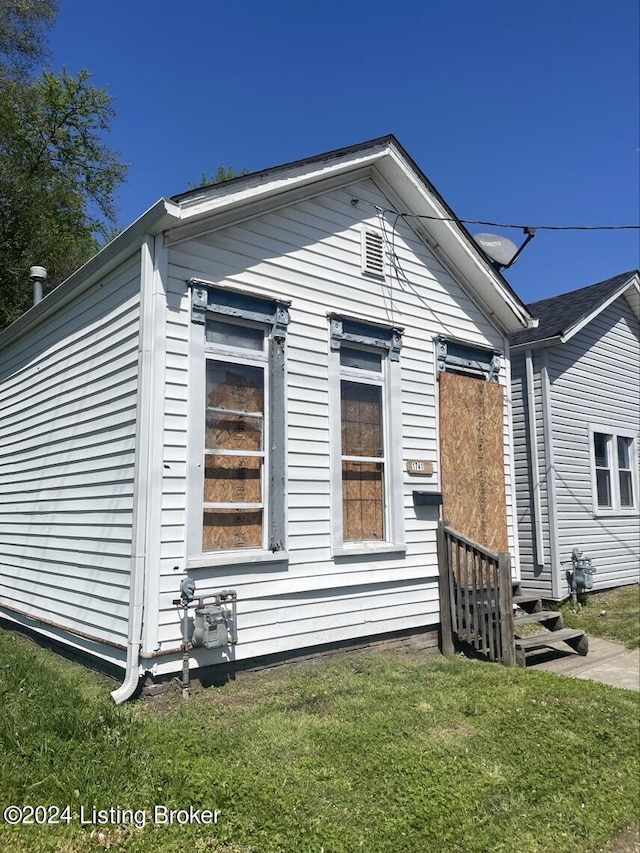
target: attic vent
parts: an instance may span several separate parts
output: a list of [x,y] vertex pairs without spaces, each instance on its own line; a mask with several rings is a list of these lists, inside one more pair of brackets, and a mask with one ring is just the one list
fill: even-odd
[[378,231],[366,228],[362,232],[362,273],[374,276],[377,278],[384,279],[384,247],[382,234]]

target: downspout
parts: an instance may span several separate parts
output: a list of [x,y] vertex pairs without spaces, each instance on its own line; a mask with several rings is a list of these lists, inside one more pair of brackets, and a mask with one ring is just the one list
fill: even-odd
[[543,348],[542,353],[541,380],[543,425],[545,440],[547,496],[548,504],[551,577],[551,593],[554,600],[560,600],[559,565],[557,500],[556,491],[555,462],[555,451],[553,437],[551,403],[551,389],[547,364],[547,350]]
[[[512,366],[513,362],[510,350],[508,338],[504,337],[503,342],[503,347],[505,362],[505,391],[508,414],[507,420],[508,430],[508,445],[509,463],[508,467],[510,482],[510,488],[512,527],[512,534],[509,543],[509,550],[513,557],[511,565],[512,577],[514,581],[521,582],[521,560],[518,530],[518,514],[517,505],[515,447],[514,442],[514,431],[513,408]],[[505,471],[505,490],[507,484]]]
[[149,290],[152,304],[151,329],[152,366],[150,371],[151,391],[147,398],[150,413],[148,431],[145,441],[149,455],[147,490],[147,571],[145,575],[144,608],[144,620],[142,642],[142,658],[157,651],[159,646],[160,576],[162,537],[161,533],[162,523],[164,460],[164,424],[166,405],[167,298],[166,286],[168,253],[164,243],[164,234],[155,237],[153,248],[153,267]]
[[528,412],[528,437],[530,453],[533,496],[533,522],[535,533],[535,563],[539,566],[544,566],[544,545],[542,523],[541,485],[540,478],[538,448],[537,421],[534,381],[534,374],[532,354],[531,350],[525,351]]
[[136,418],[132,536],[131,576],[129,596],[129,608],[126,669],[124,681],[120,687],[110,693],[116,705],[122,704],[134,694],[140,679],[140,653],[141,649],[148,539],[147,535],[148,489],[151,462],[148,438],[152,427],[151,418],[151,389],[153,373],[153,300],[152,291],[154,264],[153,259],[154,238],[146,235],[141,247],[141,263],[138,368],[138,383],[136,407]]

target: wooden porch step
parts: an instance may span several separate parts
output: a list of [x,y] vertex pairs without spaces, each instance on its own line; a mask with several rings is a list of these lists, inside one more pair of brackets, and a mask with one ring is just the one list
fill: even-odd
[[[524,667],[528,655],[535,656],[535,650],[550,649],[566,643],[582,656],[588,653],[588,639],[584,631],[564,627],[561,613],[544,608],[541,596],[534,591],[523,592],[521,583],[512,579],[509,555],[498,555],[440,521],[438,531],[439,590],[441,602],[441,610],[443,655],[450,656],[455,653],[455,639],[471,644],[491,660],[500,660],[510,667],[515,663]],[[524,629],[527,624],[538,625],[533,630],[538,633],[530,634]]]
[[513,596],[513,603],[524,610],[528,613],[541,612],[542,610],[542,603],[540,597],[533,595],[517,594]]
[[577,651],[577,653],[583,656],[587,654],[588,650],[588,638],[585,631],[581,629],[563,628],[561,630],[532,635],[520,638],[516,638],[515,642],[516,648],[524,652],[549,646],[555,646],[563,642],[568,644]]
[[539,611],[528,612],[524,611],[514,615],[514,624],[517,630],[518,625],[533,623],[541,623],[555,621],[558,623],[556,631],[563,628],[563,621],[562,612],[541,610]]

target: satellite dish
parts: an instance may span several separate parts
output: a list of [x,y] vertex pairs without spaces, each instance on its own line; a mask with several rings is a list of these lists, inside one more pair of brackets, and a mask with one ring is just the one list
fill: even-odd
[[484,233],[473,234],[474,239],[480,246],[488,256],[500,266],[505,267],[510,264],[512,260],[518,251],[517,246],[508,238],[497,235]]

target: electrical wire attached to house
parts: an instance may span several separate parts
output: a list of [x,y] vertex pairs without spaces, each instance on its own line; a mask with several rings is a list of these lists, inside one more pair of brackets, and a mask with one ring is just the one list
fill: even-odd
[[525,230],[529,228],[536,230],[559,231],[594,231],[617,230],[640,230],[640,225],[597,225],[589,226],[567,225],[525,225],[509,223],[503,223],[491,221],[466,219],[454,217],[445,217],[423,214],[400,212],[390,209],[376,208],[381,214],[391,214],[401,218],[413,218],[430,220],[455,222],[473,225],[482,225],[492,227]]

